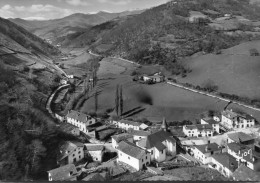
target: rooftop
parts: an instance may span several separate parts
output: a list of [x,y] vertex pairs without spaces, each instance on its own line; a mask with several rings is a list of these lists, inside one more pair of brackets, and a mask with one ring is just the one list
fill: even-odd
[[205,153],[207,153],[221,150],[221,148],[218,144],[214,143],[210,143],[210,144],[199,145],[193,146],[196,148],[201,152],[204,154]]
[[225,152],[225,153],[213,155],[212,158],[214,158],[214,159],[225,167],[232,171],[233,173],[238,167],[238,162],[236,160],[236,158],[235,158],[229,154]]
[[85,123],[90,119],[92,119],[92,117],[86,114],[78,112],[78,111],[71,110],[67,115],[67,117],[74,119],[81,122]]
[[174,143],[176,143],[176,140],[172,137],[170,133],[166,132],[161,130],[162,131],[158,131],[149,135],[148,137],[147,135],[147,138],[140,141],[138,143],[139,146],[149,149],[160,145],[157,144],[161,143],[166,140],[170,141]]
[[105,178],[98,173],[94,173],[90,174],[81,180],[84,181],[105,181]]
[[76,168],[74,164],[69,164],[64,166],[51,170],[47,172],[50,173],[52,178],[52,181],[64,181],[69,180],[74,177],[77,176],[77,172]]
[[146,151],[142,149],[139,147],[138,147],[134,144],[129,142],[123,141],[122,140],[119,144],[118,149],[119,150],[125,153],[125,154],[129,154],[128,155],[137,159],[142,159],[143,156],[146,155]]
[[213,130],[212,126],[209,124],[198,124],[196,125],[186,125],[185,128],[189,130],[195,130],[196,129],[200,131],[206,131]]
[[253,119],[254,119],[252,116],[244,113],[232,111],[233,110],[226,110],[222,112],[222,116],[223,115],[231,119],[238,117],[240,117],[248,120]]
[[204,118],[201,120],[203,120],[209,124],[211,125],[214,124],[218,124],[220,123],[211,118]]
[[70,132],[69,133],[73,130],[75,129],[79,129],[79,128],[75,126],[68,123],[62,123],[59,127],[62,131],[66,132]]
[[91,151],[100,151],[104,150],[105,146],[104,148],[104,145],[96,144],[85,144],[85,146],[84,146],[86,150]]
[[246,146],[238,143],[231,143],[227,144],[228,148],[237,153],[241,150],[250,149]]
[[134,136],[147,136],[151,134],[152,133],[148,131],[136,130],[130,130],[129,133],[130,134]]
[[135,126],[140,126],[141,124],[141,123],[133,121],[123,119],[118,122],[122,123],[127,124]]
[[227,134],[230,139],[238,143],[242,142],[251,141],[249,140],[254,140],[254,138],[247,134],[242,132],[237,132],[233,133]]
[[112,136],[111,138],[112,138],[118,143],[124,140],[125,140],[133,138],[133,136],[127,133],[123,133],[121,134]]
[[234,176],[235,180],[240,181],[259,181],[260,179],[260,173],[252,170],[244,165],[241,165],[233,174],[233,178]]
[[72,153],[73,153],[74,150],[79,147],[84,147],[84,144],[83,144],[79,142],[66,141],[60,144],[60,146],[59,151],[60,149],[60,153],[58,157],[58,160],[62,160],[63,159]]

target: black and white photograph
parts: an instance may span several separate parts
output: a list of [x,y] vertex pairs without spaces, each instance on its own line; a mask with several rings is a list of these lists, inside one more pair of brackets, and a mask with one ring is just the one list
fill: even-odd
[[0,0],[0,182],[11,182],[88,181],[92,182],[103,181],[170,181],[174,182],[189,181],[247,182],[260,181],[260,0]]

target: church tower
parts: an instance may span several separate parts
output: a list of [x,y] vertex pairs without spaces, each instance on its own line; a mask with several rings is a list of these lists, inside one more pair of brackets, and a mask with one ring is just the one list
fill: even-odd
[[168,131],[168,127],[165,117],[164,117],[162,122],[161,129],[161,130]]

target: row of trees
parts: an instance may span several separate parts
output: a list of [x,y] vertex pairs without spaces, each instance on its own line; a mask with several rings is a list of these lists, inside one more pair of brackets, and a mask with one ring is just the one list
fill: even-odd
[[123,108],[124,106],[123,101],[124,103],[123,98],[123,92],[122,85],[117,85],[116,89],[115,100],[115,111],[117,115],[118,116],[123,114]]

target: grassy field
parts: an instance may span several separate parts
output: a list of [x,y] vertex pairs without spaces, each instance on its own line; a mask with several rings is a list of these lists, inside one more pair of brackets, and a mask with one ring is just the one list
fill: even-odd
[[202,85],[209,80],[211,80],[219,86],[219,91],[231,94],[235,94],[240,96],[244,96],[252,98],[260,98],[260,77],[259,73],[260,69],[260,63],[259,61],[260,57],[254,56],[250,56],[249,51],[252,47],[253,48],[259,49],[260,41],[253,41],[251,42],[247,42],[226,50],[223,50],[223,53],[219,55],[209,54],[191,58],[186,59],[185,62],[189,67],[193,71],[185,78],[179,78],[180,81],[185,82],[191,83],[195,85]]
[[[222,111],[227,104],[226,102],[177,88],[163,83],[151,85],[140,84],[132,81],[132,76],[129,76],[135,68],[134,65],[117,59],[106,58],[101,61],[98,73],[99,80],[96,88],[98,92],[98,112],[105,112],[109,109],[113,109],[115,101],[115,90],[117,85],[122,85],[123,89],[124,107],[124,116],[134,118],[142,118],[144,117],[154,122],[160,122],[164,116],[168,121],[187,120],[192,120],[199,119],[199,115],[204,111],[211,110]],[[81,109],[82,112],[93,112],[94,106],[94,98],[93,96],[88,100],[86,101]],[[238,109],[244,111],[260,120],[260,113],[233,104],[228,107],[235,109]],[[226,80],[222,78],[223,83],[224,85]],[[144,70],[150,69],[144,67]],[[199,71],[195,71],[191,74],[193,74]],[[229,84],[233,84],[230,80]],[[188,79],[193,79],[189,77]]]

